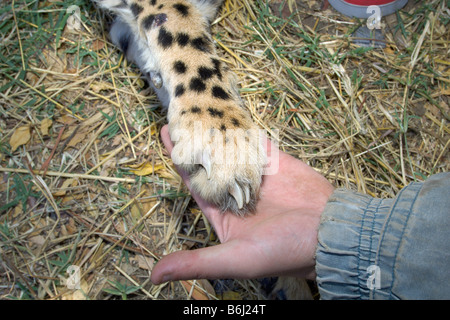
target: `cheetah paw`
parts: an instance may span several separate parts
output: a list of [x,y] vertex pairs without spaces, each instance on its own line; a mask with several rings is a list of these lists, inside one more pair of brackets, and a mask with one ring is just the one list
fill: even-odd
[[266,159],[265,153],[262,147],[258,130],[226,130],[226,132],[214,129],[202,130],[201,125],[195,125],[193,130],[182,130],[170,128],[170,135],[175,144],[172,153],[174,163],[189,174],[192,190],[197,193],[205,200],[217,206],[223,212],[230,211],[239,215],[244,215],[254,211],[259,195],[260,187]]

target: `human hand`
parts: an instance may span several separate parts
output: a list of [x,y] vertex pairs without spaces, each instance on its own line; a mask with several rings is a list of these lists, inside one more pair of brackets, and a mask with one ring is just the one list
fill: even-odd
[[[221,243],[220,245],[195,250],[174,252],[162,258],[152,270],[151,281],[155,284],[175,280],[228,278],[243,279],[258,278],[268,276],[292,276],[310,279],[315,279],[315,262],[314,257],[317,244],[317,232],[321,214],[333,190],[332,185],[322,176],[309,166],[279,150],[279,169],[276,174],[264,176],[261,188],[261,195],[254,214],[242,217],[229,213],[221,214],[218,208],[206,202],[195,193],[191,194],[213,227]],[[170,154],[174,145],[170,139],[167,125],[161,129],[162,140]],[[186,185],[190,188],[188,174],[179,171]],[[276,147],[268,140],[267,153]]]

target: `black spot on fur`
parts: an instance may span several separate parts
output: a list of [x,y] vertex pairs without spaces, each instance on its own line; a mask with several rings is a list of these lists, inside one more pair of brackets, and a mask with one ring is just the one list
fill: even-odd
[[201,114],[202,111],[201,110],[198,106],[194,106],[192,107],[191,107],[190,111],[193,113],[197,114]]
[[158,42],[160,46],[161,46],[165,49],[169,48],[172,44],[173,40],[173,35],[163,27],[161,27],[158,36]]
[[191,90],[198,92],[202,92],[206,90],[206,86],[204,82],[199,78],[193,78],[190,82],[190,86],[189,86]]
[[181,115],[187,114],[186,113],[186,111],[184,109],[182,112],[181,110]]
[[220,128],[221,131],[226,131],[226,127],[223,123]]
[[218,77],[220,81],[221,79],[222,81],[222,74],[220,68],[220,64],[221,64],[220,60],[216,59],[217,58],[212,58],[211,60],[214,66],[214,71]]
[[150,0],[150,5],[155,6],[157,2],[156,0]]
[[183,62],[179,60],[175,62],[173,67],[176,73],[177,72],[179,74],[184,74],[186,72],[187,68],[186,64]]
[[155,19],[155,15],[151,14],[150,15],[143,19],[142,21],[142,25],[144,29],[149,30],[151,27]]
[[175,87],[175,97],[179,97],[183,95],[185,92],[185,88],[183,84],[180,84]]
[[122,35],[119,40],[119,46],[123,53],[124,52],[126,55],[129,45],[129,39],[128,35]]
[[164,4],[160,4],[158,7],[159,11],[160,10],[164,7]]
[[218,86],[213,86],[212,89],[212,93],[215,98],[217,98],[225,100],[229,100],[230,98],[230,96],[225,90]]
[[184,47],[188,44],[190,39],[189,40],[189,35],[185,33],[178,33],[176,37],[176,41],[180,47]]
[[124,0],[122,0],[121,3],[113,7],[117,9],[126,8],[128,7],[128,3]]
[[164,13],[160,13],[155,16],[154,23],[156,27],[158,27],[160,26],[167,21],[167,15]]
[[238,121],[236,118],[232,118],[231,121],[234,126],[239,127],[240,125],[239,119]]
[[194,48],[198,50],[203,52],[210,53],[211,51],[210,42],[207,36],[203,36],[205,37],[199,37],[192,39],[191,44]]
[[143,7],[135,3],[133,3],[130,7],[130,8],[132,12],[135,17],[139,17],[137,16],[143,11]]
[[198,70],[199,77],[203,80],[207,80],[211,78],[214,74],[214,70],[206,67],[201,66],[203,67],[199,67]]
[[189,7],[181,3],[178,3],[173,5],[173,7],[184,17],[188,16],[189,14]]
[[211,107],[210,106],[207,110],[212,117],[214,117],[223,118],[224,114],[224,112],[215,108]]

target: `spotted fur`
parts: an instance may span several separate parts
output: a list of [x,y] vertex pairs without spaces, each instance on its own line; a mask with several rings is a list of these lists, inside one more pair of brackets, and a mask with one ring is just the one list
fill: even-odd
[[[230,211],[242,215],[254,210],[258,196],[266,156],[257,137],[257,128],[244,108],[237,91],[233,76],[216,54],[209,30],[211,22],[214,18],[223,0],[94,0],[104,8],[115,12],[118,17],[113,25],[110,33],[113,41],[126,55],[128,59],[135,62],[152,85],[163,105],[168,108],[168,118],[171,137],[175,144],[172,154],[174,161],[190,175],[192,187],[205,199],[215,204],[223,211]],[[299,299],[312,299],[307,283],[303,280],[281,277],[272,295],[281,288],[290,298]],[[223,152],[227,161],[211,161],[213,157]],[[230,145],[237,153],[228,153]],[[187,145],[193,147],[185,150],[182,147]],[[242,157],[248,161],[242,162]]]
[[95,0],[100,6],[117,14],[117,20],[111,30],[112,40],[126,53],[127,58],[135,62],[153,85],[161,101],[168,109],[169,132],[175,145],[173,155],[174,162],[190,174],[191,185],[202,197],[220,207],[222,211],[231,211],[238,214],[244,214],[253,210],[258,198],[265,160],[265,155],[258,138],[258,131],[239,97],[233,75],[217,55],[210,31],[210,26],[223,0]]

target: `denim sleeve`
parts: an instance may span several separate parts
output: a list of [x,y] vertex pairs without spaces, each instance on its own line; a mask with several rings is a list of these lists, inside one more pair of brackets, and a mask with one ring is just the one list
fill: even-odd
[[380,199],[343,189],[338,189],[332,194],[322,215],[318,235],[318,246],[316,252],[316,277],[321,299],[450,299],[450,173],[442,173],[431,176],[424,182],[415,182],[402,189],[395,199]]

